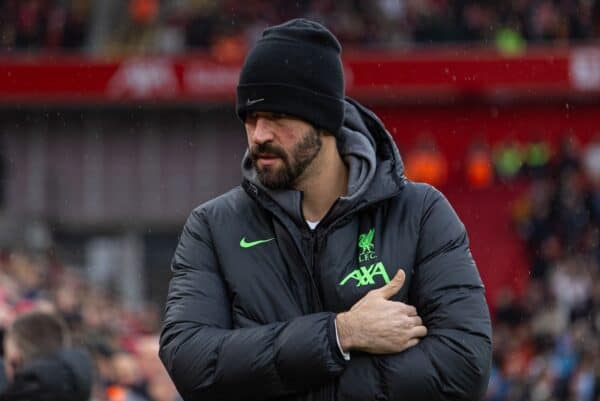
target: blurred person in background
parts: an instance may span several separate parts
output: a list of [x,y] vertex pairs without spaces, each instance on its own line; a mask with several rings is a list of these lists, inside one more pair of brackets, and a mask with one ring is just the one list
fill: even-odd
[[525,167],[530,177],[535,178],[543,177],[550,162],[551,156],[551,152],[550,145],[544,140],[542,135],[540,134],[536,139],[528,143],[525,147]]
[[377,116],[354,100],[345,97],[340,43],[324,26],[312,21],[297,19],[267,29],[247,55],[239,78],[236,112],[245,125],[249,147],[243,161],[243,185],[198,207],[189,216],[172,260],[172,275],[160,341],[160,357],[184,399],[255,400],[281,399],[294,400],[438,399],[473,400],[482,397],[488,382],[491,351],[491,326],[482,283],[469,250],[465,228],[443,195],[429,185],[407,181],[397,146]]
[[600,132],[595,134],[591,141],[587,145],[583,151],[582,160],[583,167],[587,176],[591,182],[595,186],[600,186]]
[[218,3],[213,0],[192,0],[187,4],[189,16],[185,25],[185,42],[188,47],[192,49],[201,48],[205,49],[210,47],[214,41],[216,36],[219,23]]
[[576,172],[580,171],[581,167],[581,145],[578,138],[573,134],[569,133],[565,133],[560,141],[558,151],[553,163],[553,169],[552,173],[555,177],[559,177],[562,174],[575,171]]
[[493,157],[495,170],[498,177],[501,181],[508,182],[512,181],[518,177],[521,171],[524,161],[523,153],[521,145],[516,139],[512,138],[504,140],[495,146],[493,153]]
[[446,158],[437,148],[434,138],[429,134],[423,134],[417,141],[415,148],[407,154],[405,165],[405,175],[411,180],[417,182],[424,182],[439,188],[444,185],[448,175]]
[[106,390],[106,393],[108,401],[148,401],[146,383],[142,374],[141,367],[137,359],[129,352],[120,351],[113,354],[111,367],[114,380],[114,384],[110,385]]
[[165,369],[160,360],[157,356],[159,351],[159,341],[158,336],[153,335],[149,335],[137,339],[135,350],[143,377],[147,384],[146,391],[152,401],[172,401],[181,399],[178,395]]
[[465,173],[467,182],[471,188],[482,189],[489,187],[493,182],[494,174],[492,158],[487,144],[482,140],[478,140],[471,144],[466,157],[466,166]]
[[30,400],[65,401],[86,401],[90,398],[92,378],[92,363],[87,353],[80,349],[70,347],[69,334],[65,323],[53,313],[38,311],[34,311],[20,315],[8,328],[4,337],[4,366],[7,379],[9,384],[0,395],[0,401],[26,401]]

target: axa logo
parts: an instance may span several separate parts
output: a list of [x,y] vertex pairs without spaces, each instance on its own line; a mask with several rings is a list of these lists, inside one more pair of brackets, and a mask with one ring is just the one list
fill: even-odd
[[385,267],[382,262],[374,262],[373,260],[377,258],[373,242],[375,234],[375,229],[371,228],[367,233],[363,233],[359,235],[358,244],[359,252],[358,259],[360,264],[365,263],[365,265],[358,267],[347,275],[339,284],[343,286],[351,279],[355,280],[357,286],[372,285],[376,284],[375,277],[380,276],[385,284],[389,283],[390,280]]
[[356,286],[371,285],[375,284],[374,278],[377,276],[381,276],[383,280],[386,284],[390,281],[389,277],[382,262],[378,262],[367,266],[363,266],[358,268],[354,270],[343,279],[340,283],[340,285],[343,285],[351,279],[356,280]]

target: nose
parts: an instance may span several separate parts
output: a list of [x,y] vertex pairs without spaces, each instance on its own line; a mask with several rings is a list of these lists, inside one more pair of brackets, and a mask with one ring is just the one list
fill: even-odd
[[254,126],[251,133],[251,139],[254,143],[259,144],[265,143],[273,140],[273,131],[272,122],[268,119],[261,116],[256,117]]

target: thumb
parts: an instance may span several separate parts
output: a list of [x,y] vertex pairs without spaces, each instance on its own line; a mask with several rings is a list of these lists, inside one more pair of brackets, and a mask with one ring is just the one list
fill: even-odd
[[395,295],[403,286],[405,281],[405,274],[403,270],[399,269],[395,276],[393,277],[391,281],[384,286],[379,289],[378,291],[384,299],[388,299]]

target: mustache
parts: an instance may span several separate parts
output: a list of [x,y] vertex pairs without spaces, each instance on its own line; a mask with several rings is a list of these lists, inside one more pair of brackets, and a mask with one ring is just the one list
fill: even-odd
[[250,148],[249,155],[251,160],[255,163],[261,154],[267,154],[278,157],[284,160],[287,160],[287,156],[284,150],[278,146],[267,142],[260,144],[256,145]]

